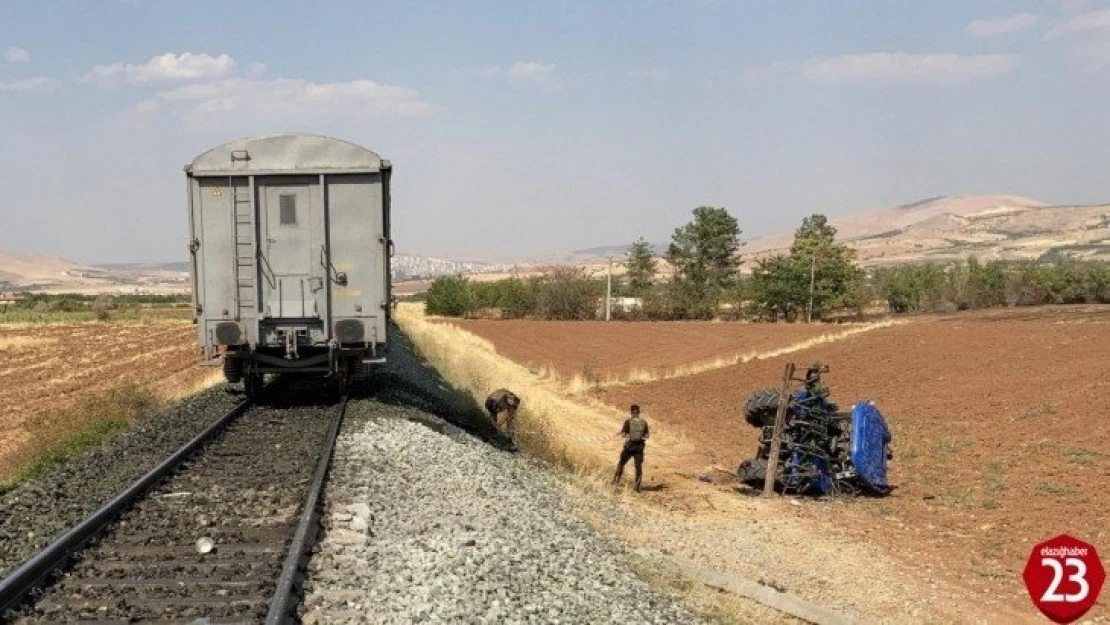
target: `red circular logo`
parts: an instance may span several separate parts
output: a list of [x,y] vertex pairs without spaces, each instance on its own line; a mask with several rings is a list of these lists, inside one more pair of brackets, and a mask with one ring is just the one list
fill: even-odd
[[1024,582],[1034,604],[1046,616],[1057,623],[1070,623],[1080,618],[1095,604],[1107,575],[1094,546],[1067,535],[1060,535],[1034,546],[1023,573]]

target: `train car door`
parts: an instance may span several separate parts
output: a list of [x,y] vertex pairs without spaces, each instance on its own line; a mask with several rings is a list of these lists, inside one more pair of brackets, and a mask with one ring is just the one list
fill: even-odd
[[318,197],[319,186],[307,178],[303,181],[278,179],[260,182],[259,190],[261,225],[260,232],[261,272],[263,286],[264,310],[268,318],[322,318],[326,304],[323,270],[319,259],[322,254],[324,217],[322,203]]

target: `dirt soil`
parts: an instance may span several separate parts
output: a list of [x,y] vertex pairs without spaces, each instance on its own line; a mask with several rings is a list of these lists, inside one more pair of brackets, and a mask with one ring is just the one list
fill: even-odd
[[[1110,391],[1104,368],[1110,349],[1110,307],[1049,307],[915,317],[909,323],[847,337],[782,356],[649,383],[599,388],[597,397],[619,408],[638,402],[655,428],[676,430],[692,451],[662,466],[648,462],[649,471],[667,487],[652,499],[684,498],[706,486],[721,492],[735,492],[734,468],[756,450],[757,432],[741,420],[740,405],[752,390],[780,383],[784,363],[828,362],[832,398],[846,408],[859,398],[873,399],[893,429],[895,458],[890,471],[896,490],[889,498],[804,502],[788,508],[815,533],[876,546],[930,582],[949,584],[1031,618],[1035,617],[1020,575],[1034,543],[1066,532],[1110,550],[1106,485],[1110,478],[1110,421],[1099,397]],[[695,325],[690,351],[671,350],[656,344],[657,335],[681,344],[682,323],[672,334],[651,324],[575,324],[546,330],[542,322],[465,322],[465,328],[495,342],[500,352],[514,358],[529,353],[532,364],[570,367],[601,354],[621,355],[605,362],[611,366],[639,366],[638,357],[666,366],[665,354],[713,355],[713,331],[719,332],[717,355],[743,336],[753,345],[773,347],[776,340],[796,341],[807,334],[789,327],[730,324]],[[1108,599],[1104,596],[1088,617],[1105,618]],[[698,483],[697,475],[712,474],[713,486]]]
[[197,366],[198,350],[196,345],[195,328],[190,322],[161,321],[146,323],[129,322],[105,323],[0,325],[0,467],[7,455],[27,441],[28,433],[21,427],[32,416],[40,411],[64,408],[126,381],[152,384],[159,394],[169,397],[194,388],[213,372],[211,368]]
[[588,373],[604,378],[640,369],[663,376],[677,367],[715,359],[755,354],[848,329],[857,324],[818,325],[693,322],[654,322],[454,320],[450,322],[495,344],[499,353],[517,362],[534,368],[547,367],[565,378]]

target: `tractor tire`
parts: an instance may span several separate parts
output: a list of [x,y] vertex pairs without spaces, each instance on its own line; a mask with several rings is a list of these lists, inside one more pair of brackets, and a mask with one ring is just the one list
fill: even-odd
[[239,359],[226,354],[223,359],[222,367],[225,378],[228,383],[235,384],[241,381],[243,377],[243,361]]
[[762,488],[766,478],[767,464],[767,460],[758,458],[750,460],[746,460],[740,464],[737,473],[739,481],[754,487]]
[[744,408],[744,417],[746,422],[754,427],[764,427],[773,426],[775,421],[780,402],[780,390],[769,386],[754,393],[748,399]]

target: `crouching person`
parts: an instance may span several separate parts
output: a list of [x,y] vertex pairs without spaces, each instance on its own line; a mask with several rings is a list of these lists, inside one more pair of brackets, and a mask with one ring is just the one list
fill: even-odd
[[624,468],[630,459],[634,460],[635,480],[635,490],[640,492],[642,485],[642,469],[644,457],[645,442],[649,435],[648,423],[640,415],[639,406],[634,404],[630,409],[630,417],[624,422],[620,435],[626,439],[621,452],[613,482],[614,487],[620,484]]
[[499,414],[505,413],[504,425],[505,431],[510,440],[513,440],[515,415],[520,403],[520,398],[507,389],[502,388],[495,391],[488,396],[485,402],[485,407],[495,427],[500,427]]

